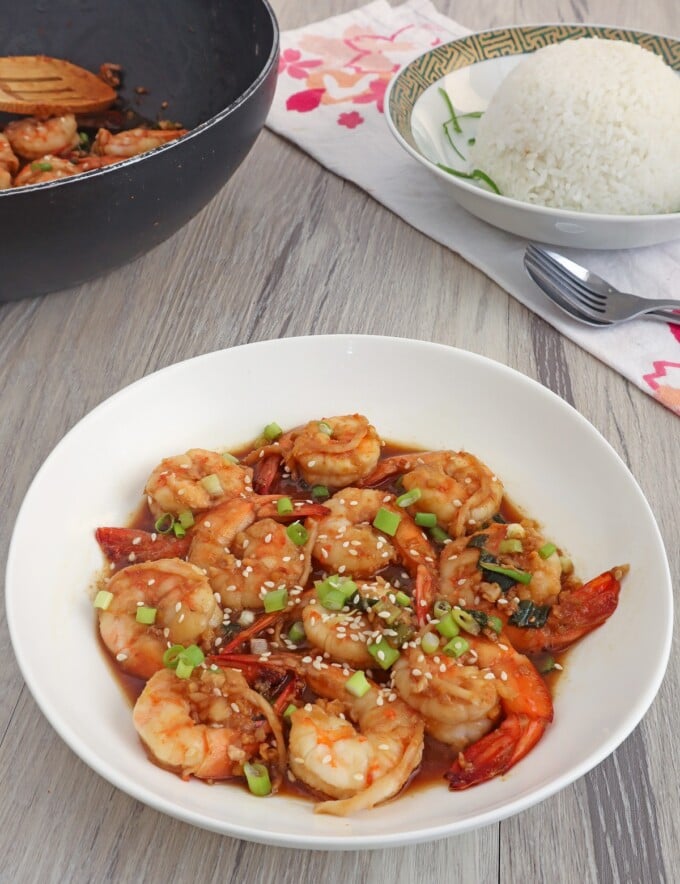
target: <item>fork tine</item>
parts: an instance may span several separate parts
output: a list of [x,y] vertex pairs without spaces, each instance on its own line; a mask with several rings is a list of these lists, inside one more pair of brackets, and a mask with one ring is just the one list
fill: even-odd
[[585,293],[594,301],[606,306],[608,298],[608,293],[594,286],[588,278],[584,278],[583,274],[589,272],[563,256],[545,249],[530,246],[533,252],[548,265],[552,266],[561,277],[570,281],[575,288]]
[[559,286],[551,275],[544,270],[542,266],[537,265],[531,255],[525,255],[524,264],[529,275],[539,288],[561,309],[570,316],[592,326],[605,327],[611,324],[608,320],[581,311],[573,301],[565,299]]
[[539,250],[532,250],[530,254],[527,248],[531,260],[551,279],[554,285],[560,288],[564,298],[572,300],[576,309],[597,319],[603,320],[606,305],[599,304],[588,297],[589,292],[585,291],[577,280],[572,279],[562,267]]

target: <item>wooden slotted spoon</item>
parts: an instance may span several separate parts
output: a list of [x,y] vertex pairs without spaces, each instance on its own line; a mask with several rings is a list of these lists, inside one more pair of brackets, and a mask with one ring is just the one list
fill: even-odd
[[12,56],[0,58],[0,111],[17,114],[48,116],[71,112],[79,113],[105,110],[117,97],[116,92],[96,75],[67,61],[43,56]]

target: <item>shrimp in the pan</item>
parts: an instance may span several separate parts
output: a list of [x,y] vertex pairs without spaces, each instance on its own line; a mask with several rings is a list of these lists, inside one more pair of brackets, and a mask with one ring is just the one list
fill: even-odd
[[[281,517],[274,502],[266,498],[234,498],[208,511],[192,528],[192,540],[187,559],[204,571],[212,588],[220,597],[223,605],[231,609],[263,609],[265,595],[272,590],[298,588],[301,593],[311,571],[311,551],[315,538],[315,518],[328,512],[322,505],[296,501],[290,514]],[[291,532],[282,521],[292,522],[307,516],[307,527],[297,525],[298,532]]]
[[295,477],[300,477],[311,486],[320,485],[333,490],[355,484],[374,469],[380,456],[381,442],[376,430],[362,414],[351,414],[315,420],[281,435],[277,441],[254,450],[245,460],[255,466],[255,489],[261,493],[268,492],[281,464]]
[[103,642],[125,672],[141,678],[148,678],[163,667],[163,656],[168,647],[178,643],[185,646],[195,644],[205,649],[209,649],[223,620],[223,613],[203,572],[194,566],[179,559],[163,559],[158,561],[131,565],[117,572],[105,586],[111,596],[108,606],[98,611],[100,632]]
[[13,181],[13,186],[18,187],[44,183],[72,176],[78,174],[78,169],[71,161],[57,156],[45,155],[38,160],[28,163],[16,176]]
[[186,129],[154,130],[138,128],[122,131],[115,134],[104,128],[100,128],[92,145],[92,153],[101,156],[115,157],[120,160],[138,155],[161,146],[179,138],[187,133]]
[[70,113],[43,119],[29,117],[10,122],[5,127],[4,132],[15,154],[29,160],[47,159],[48,155],[52,156],[66,153],[78,145],[79,141],[76,117]]
[[331,513],[318,521],[318,535],[313,551],[314,558],[328,572],[360,578],[369,578],[396,562],[402,565],[415,581],[414,602],[419,621],[423,621],[431,603],[436,581],[436,555],[430,542],[406,510],[396,505],[394,496],[374,489],[344,488],[325,503]]
[[554,715],[550,693],[542,678],[528,658],[517,652],[503,634],[496,642],[482,635],[461,635],[453,656],[441,649],[426,654],[421,647],[407,647],[392,667],[394,687],[400,697],[422,715],[428,733],[459,753],[447,776],[451,789],[463,789],[505,773],[537,744]]
[[285,743],[279,720],[267,700],[249,686],[242,673],[228,668],[198,667],[186,678],[181,678],[171,669],[158,670],[148,681],[134,707],[133,721],[140,738],[157,764],[186,778],[193,776],[201,779],[218,780],[242,776],[246,762],[264,763],[272,773],[275,787],[280,782],[286,759]]
[[[392,691],[366,679],[363,690],[353,693],[347,683],[358,673],[350,668],[328,663],[321,657],[300,657],[284,653],[271,655],[266,664],[289,669],[296,673],[318,697],[316,701],[304,704],[291,714],[288,753],[289,767],[295,777],[310,788],[328,799],[315,805],[314,812],[344,816],[386,801],[399,793],[420,763],[424,744],[423,724],[420,716]],[[235,656],[227,665],[238,666],[239,659],[247,664],[248,659]]]
[[362,485],[373,486],[400,474],[403,487],[408,491],[419,491],[419,497],[408,507],[412,512],[433,513],[437,518],[438,523],[452,538],[471,533],[498,513],[503,495],[503,485],[496,475],[474,455],[463,451],[431,451],[390,457],[381,461],[373,472],[363,479]]
[[12,179],[19,169],[19,160],[13,151],[9,141],[4,134],[0,131],[0,189],[8,189],[12,184]]
[[203,449],[190,449],[184,454],[165,458],[152,472],[145,487],[149,508],[154,515],[159,517],[166,513],[177,515],[189,510],[192,514],[203,512],[233,498],[252,495],[252,470],[247,466],[232,462],[216,452]]

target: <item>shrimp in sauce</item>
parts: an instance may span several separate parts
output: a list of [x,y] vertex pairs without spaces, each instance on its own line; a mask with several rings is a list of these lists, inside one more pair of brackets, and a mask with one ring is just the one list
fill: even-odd
[[[99,611],[99,629],[103,642],[125,673],[147,679],[163,667],[163,656],[167,648],[174,644],[189,645],[195,644],[206,649],[210,647],[223,620],[223,613],[203,572],[194,566],[179,559],[162,559],[157,561],[131,565],[117,572],[106,584],[106,590],[113,595],[107,608]],[[154,611],[152,623],[139,622],[138,613],[140,608]]]

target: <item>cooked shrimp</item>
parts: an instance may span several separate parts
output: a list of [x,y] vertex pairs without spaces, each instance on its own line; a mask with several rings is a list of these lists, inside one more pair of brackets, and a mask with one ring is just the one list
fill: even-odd
[[[495,523],[469,537],[462,537],[444,546],[440,558],[440,594],[450,602],[465,607],[483,607],[497,603],[507,611],[514,599],[529,599],[538,605],[553,605],[561,591],[562,563],[556,547],[550,546],[530,521],[526,520],[522,523],[503,524]],[[519,572],[527,582],[512,581],[512,578],[494,571],[494,567]]]
[[363,415],[355,414],[325,418],[312,421],[285,434],[276,442],[256,450],[248,457],[248,462],[256,464],[255,488],[262,493],[268,492],[282,459],[287,470],[295,476],[299,476],[310,485],[323,485],[330,489],[338,489],[354,484],[373,470],[378,462],[381,448],[381,441],[375,429]]
[[362,600],[369,599],[380,603],[363,605],[362,609],[347,607],[341,611],[328,610],[314,598],[302,609],[302,621],[308,642],[335,662],[345,663],[355,668],[369,668],[376,664],[367,647],[383,637],[395,647],[401,647],[411,636],[414,631],[414,613],[412,608],[402,606],[397,602],[396,591],[388,582],[379,577],[374,582],[358,584],[357,593]]
[[95,537],[100,547],[110,562],[119,562],[123,560],[130,562],[137,562],[154,561],[165,558],[185,558],[192,538],[188,535],[178,538],[173,534],[169,535],[149,532],[138,529],[115,527],[101,527],[95,530]]
[[281,517],[270,501],[252,498],[236,498],[210,510],[194,527],[188,560],[204,571],[214,592],[218,593],[224,606],[230,609],[263,609],[265,594],[273,589],[298,587],[301,593],[311,570],[311,550],[316,536],[314,519],[308,518],[308,539],[301,545],[296,544],[280,520],[284,518],[289,521],[313,513],[324,514],[327,508],[317,504],[300,504],[290,516]]
[[[194,566],[178,559],[162,559],[154,562],[131,565],[117,572],[105,586],[113,596],[106,610],[99,610],[99,627],[102,640],[125,672],[138,677],[148,678],[163,667],[163,656],[166,649],[173,644],[191,645],[196,644],[206,649],[210,646],[223,619],[222,611],[203,572]],[[150,625],[138,622],[137,614],[140,607],[155,609],[155,618]]]
[[553,715],[552,700],[544,681],[528,659],[516,651],[504,635],[498,642],[482,636],[465,635],[469,649],[456,658],[443,653],[425,654],[420,647],[406,648],[392,668],[394,686],[401,698],[421,714],[428,734],[458,750],[458,758],[447,775],[452,789],[463,789],[504,773],[528,753],[542,736]]
[[105,128],[100,128],[92,145],[92,153],[96,155],[117,157],[123,159],[135,156],[161,146],[186,134],[188,130],[184,129],[166,130],[154,130],[139,128],[127,130],[114,134]]
[[280,773],[285,762],[285,745],[280,725],[269,703],[250,687],[242,674],[234,669],[198,668],[186,679],[180,678],[171,669],[161,669],[150,678],[135,705],[133,715],[135,728],[152,757],[160,766],[175,771],[185,779],[192,775],[202,779],[225,779],[242,775],[244,763],[254,760],[272,765]]
[[[312,555],[328,572],[349,575],[359,579],[372,577],[397,560],[416,581],[416,609],[421,620],[430,603],[436,578],[435,554],[431,544],[406,510],[395,505],[394,496],[378,490],[357,488],[344,488],[325,503],[331,514],[319,520],[317,540]],[[374,527],[374,521],[380,510],[385,510],[391,515],[398,517],[398,524],[392,537]]]
[[490,469],[477,458],[469,452],[435,451],[395,456],[382,461],[373,472],[363,480],[362,485],[376,485],[391,477],[402,473],[402,484],[407,491],[419,489],[421,497],[408,508],[413,512],[427,512],[435,514],[439,523],[454,538],[476,531],[480,525],[489,520],[499,511],[503,495],[503,485]]
[[78,174],[78,169],[70,160],[46,154],[39,159],[28,164],[15,176],[13,183],[13,187],[27,186],[57,180]]
[[13,151],[9,141],[4,134],[0,131],[0,189],[6,189],[12,186],[12,178],[17,172],[19,168],[19,160]]
[[[266,663],[290,669],[303,678],[310,689],[321,698],[298,709],[290,715],[289,766],[295,777],[311,788],[333,799],[316,804],[315,812],[342,816],[372,807],[395,796],[402,789],[421,760],[424,742],[422,719],[391,691],[367,680],[368,690],[360,699],[347,690],[347,682],[354,670],[315,658],[275,653]],[[239,665],[236,656],[232,665]]]
[[4,132],[15,154],[29,160],[47,159],[47,155],[53,156],[64,153],[74,148],[79,143],[76,118],[73,114],[66,114],[46,119],[39,119],[30,117],[8,123],[5,128]]
[[526,626],[518,626],[511,622],[506,623],[505,632],[513,646],[524,653],[561,652],[589,633],[603,624],[616,611],[622,580],[628,570],[628,564],[607,571],[578,588],[564,591],[549,611],[543,627],[528,618]]
[[166,458],[153,470],[145,486],[149,508],[154,515],[159,516],[166,512],[175,515],[188,510],[195,513],[204,511],[233,498],[252,495],[252,469],[239,463],[231,463],[216,452],[203,449],[190,449],[184,454]]

